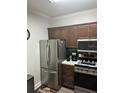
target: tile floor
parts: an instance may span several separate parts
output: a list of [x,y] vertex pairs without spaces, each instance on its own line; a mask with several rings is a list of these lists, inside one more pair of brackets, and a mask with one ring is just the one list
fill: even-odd
[[74,91],[66,88],[64,87],[62,87],[59,91],[58,93],[74,93]]

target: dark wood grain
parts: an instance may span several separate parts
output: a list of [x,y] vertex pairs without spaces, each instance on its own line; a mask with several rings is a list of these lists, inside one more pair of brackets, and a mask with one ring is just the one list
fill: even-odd
[[62,64],[62,85],[69,88],[74,89],[74,66]]
[[91,23],[93,24],[89,24],[89,38],[97,38],[97,23]]
[[76,26],[77,35],[77,39],[84,38],[88,38],[89,36],[89,30],[88,32],[89,28],[89,25],[87,23],[86,25],[82,25]]

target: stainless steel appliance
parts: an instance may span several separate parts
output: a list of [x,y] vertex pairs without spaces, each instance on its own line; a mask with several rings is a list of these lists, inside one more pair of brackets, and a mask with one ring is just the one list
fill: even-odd
[[77,46],[78,52],[96,52],[97,50],[97,39],[78,39],[77,42]]
[[61,71],[60,64],[65,58],[66,56],[65,52],[66,54],[65,49],[65,41],[59,40],[40,40],[40,60],[41,76],[41,83],[51,88],[55,89],[59,89],[61,85],[61,76],[60,69]]
[[75,93],[97,93],[97,69],[96,60],[92,60],[84,59],[82,60],[80,60],[75,66],[75,72],[74,70],[75,76],[75,82],[74,80],[75,85],[74,89]]

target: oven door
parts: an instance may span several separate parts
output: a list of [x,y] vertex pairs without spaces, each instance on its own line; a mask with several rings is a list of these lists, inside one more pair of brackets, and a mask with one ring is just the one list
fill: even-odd
[[86,74],[78,72],[75,72],[75,86],[88,90],[95,91],[97,91],[97,76],[93,75]]

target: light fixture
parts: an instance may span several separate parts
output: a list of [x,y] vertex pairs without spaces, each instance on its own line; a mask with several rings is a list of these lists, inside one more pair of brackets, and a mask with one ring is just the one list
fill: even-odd
[[54,3],[61,1],[59,0],[48,0],[49,2]]

